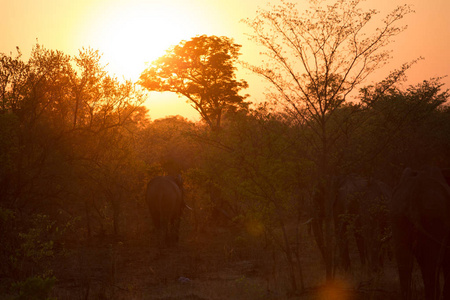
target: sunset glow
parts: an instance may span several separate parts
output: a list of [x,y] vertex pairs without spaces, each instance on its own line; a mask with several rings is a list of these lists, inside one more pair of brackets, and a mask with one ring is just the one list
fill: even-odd
[[129,5],[125,2],[115,6],[104,12],[100,12],[100,16],[93,24],[89,25],[90,29],[89,34],[90,38],[104,54],[105,61],[109,63],[110,70],[116,74],[136,80],[145,67],[145,64],[163,55],[167,49],[184,39],[188,39],[200,31],[195,24],[188,20],[188,16],[192,16],[192,12],[186,7],[172,2],[156,3],[140,1]]
[[[135,82],[148,63],[164,54],[166,50],[182,41],[203,34],[231,37],[242,46],[242,60],[257,65],[261,60],[258,49],[247,38],[248,29],[240,20],[254,17],[258,7],[265,7],[269,1],[251,0],[244,2],[240,0],[215,1],[199,0],[88,0],[68,1],[46,0],[39,1],[29,0],[3,1],[0,13],[0,53],[15,53],[17,45],[26,59],[36,41],[48,49],[60,50],[67,54],[77,55],[79,49],[89,47],[103,54],[103,63],[107,65],[107,70],[119,78],[130,79]],[[362,5],[379,10],[383,14],[392,10],[395,6],[407,3],[412,5],[416,13],[406,18],[403,23],[409,27],[392,45],[393,60],[379,76],[368,81],[382,79],[390,69],[398,68],[404,63],[422,56],[426,58],[409,71],[408,78],[412,83],[419,82],[426,78],[448,75],[450,71],[450,62],[446,51],[449,45],[450,26],[444,12],[449,11],[449,2],[445,0],[434,0],[432,5],[420,0],[381,0],[379,1],[366,1]],[[177,95],[152,94],[148,103],[152,118],[159,118],[168,115],[181,114],[190,118],[198,118],[198,114]],[[250,101],[254,103],[263,100],[264,87],[260,78],[245,71],[237,74],[249,82]],[[448,77],[443,81],[448,85],[450,81]],[[302,5],[302,1],[292,1]],[[170,104],[164,110],[168,100]]]
[[[93,2],[86,19],[79,31],[76,40],[88,41],[90,47],[100,51],[108,71],[115,75],[119,80],[124,79],[137,81],[141,73],[149,63],[163,55],[172,47],[195,36],[203,34],[213,34],[216,25],[206,25],[212,23],[209,16],[204,14],[207,5],[200,5],[194,1],[188,3],[182,0],[166,1],[147,1],[139,0],[125,1],[117,0],[115,1],[103,1]],[[158,118],[174,115],[181,115],[193,120],[199,120],[198,113],[183,99],[174,94],[150,93],[147,105],[150,109],[151,118]]]

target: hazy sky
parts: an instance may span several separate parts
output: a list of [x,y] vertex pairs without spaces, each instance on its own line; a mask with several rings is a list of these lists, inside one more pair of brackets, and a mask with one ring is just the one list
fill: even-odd
[[[170,46],[200,34],[234,37],[235,42],[243,45],[241,58],[252,63],[258,63],[258,52],[248,40],[244,33],[249,31],[248,27],[239,21],[244,18],[253,18],[258,7],[265,7],[269,1],[253,0],[75,0],[0,0],[0,53],[15,53],[16,46],[19,46],[26,59],[37,39],[45,48],[59,50],[75,56],[82,47],[90,47],[103,53],[104,62],[109,64],[108,70],[120,77],[136,80],[145,67],[145,63],[159,57]],[[407,30],[397,37],[393,49],[393,59],[390,64],[379,72],[372,80],[379,80],[391,70],[397,68],[403,63],[422,56],[426,59],[417,64],[408,74],[411,84],[433,77],[450,74],[450,0],[368,0],[362,5],[382,11],[379,16],[384,16],[397,5],[411,4],[416,12],[406,17],[402,22],[409,26]],[[190,118],[198,118],[197,113],[185,103],[185,100],[172,94],[160,95],[152,93],[148,103],[151,119],[172,115],[180,114]],[[260,79],[245,72],[238,74],[249,82],[250,87],[246,92],[252,96],[251,101],[255,102],[261,99],[263,90]],[[445,78],[446,87],[450,89],[450,78]],[[293,2],[306,3],[306,0],[293,0]],[[274,0],[270,3],[278,3]]]

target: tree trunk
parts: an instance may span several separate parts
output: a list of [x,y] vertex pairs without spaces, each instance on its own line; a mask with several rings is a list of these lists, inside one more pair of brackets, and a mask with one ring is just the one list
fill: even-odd
[[293,294],[295,294],[298,290],[295,273],[295,266],[291,249],[284,223],[280,217],[279,215],[280,228],[281,227],[283,235],[283,238],[285,246],[285,252],[288,264],[288,267],[291,284]]

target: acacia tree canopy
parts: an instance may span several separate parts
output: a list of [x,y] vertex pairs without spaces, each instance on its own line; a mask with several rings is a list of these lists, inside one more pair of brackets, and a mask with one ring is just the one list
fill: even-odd
[[232,39],[225,37],[210,36],[202,35],[193,38],[189,41],[182,41],[179,45],[175,46],[164,55],[155,61],[141,74],[139,84],[148,90],[161,92],[170,91],[187,97],[193,108],[197,110],[205,122],[214,130],[220,128],[221,119],[224,112],[247,107],[248,103],[243,102],[247,95],[242,96],[238,94],[240,90],[249,87],[245,80],[236,80],[235,68],[241,45],[235,44]]

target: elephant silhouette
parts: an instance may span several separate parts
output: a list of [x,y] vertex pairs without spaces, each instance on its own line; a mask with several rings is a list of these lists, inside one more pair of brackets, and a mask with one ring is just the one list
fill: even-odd
[[404,170],[399,183],[394,192],[391,204],[392,229],[400,282],[400,288],[403,298],[408,300],[412,298],[411,280],[414,261],[414,257],[421,271],[424,285],[425,299],[429,300],[440,299],[440,272],[443,271],[445,281],[443,291],[444,299],[450,299],[450,243],[449,239],[450,233],[450,188],[440,169],[433,167],[427,167],[421,170],[413,170],[409,168]]
[[146,200],[150,213],[154,227],[157,233],[158,242],[160,246],[171,246],[177,243],[179,239],[179,235],[180,219],[182,215],[185,204],[183,196],[183,185],[181,175],[175,176],[159,176],[154,178],[148,183],[146,193]]
[[369,179],[355,175],[347,175],[338,180],[338,187],[335,200],[333,207],[333,211],[339,255],[339,261],[344,270],[349,270],[351,261],[349,254],[349,237],[353,234],[361,261],[361,265],[366,266],[373,271],[378,271],[383,265],[383,247],[387,240],[389,223],[388,204],[391,197],[391,190],[387,185],[380,181],[372,178]]

